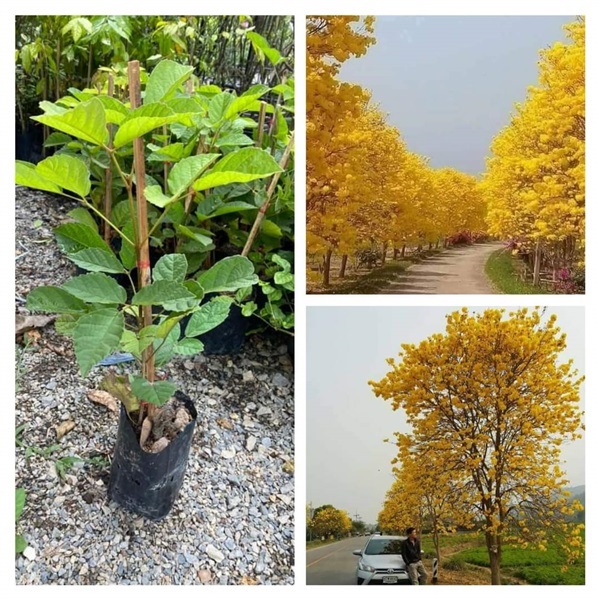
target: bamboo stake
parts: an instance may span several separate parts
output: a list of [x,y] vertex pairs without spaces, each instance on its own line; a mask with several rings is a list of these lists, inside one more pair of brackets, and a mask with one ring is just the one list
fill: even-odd
[[[105,186],[104,213],[107,220],[104,223],[104,240],[108,243],[110,242],[111,234],[111,229],[109,224],[112,208],[112,166],[110,162],[108,167],[105,171]],[[108,96],[112,98],[114,95],[114,79],[112,74],[109,74],[108,79]],[[109,136],[108,146],[111,151],[113,147],[114,124],[108,124]]]
[[247,256],[251,248],[253,242],[260,229],[263,220],[270,204],[271,198],[275,190],[281,174],[285,170],[294,144],[294,133],[292,132],[290,139],[281,159],[279,165],[282,170],[274,175],[268,188],[266,198],[257,215],[245,245],[241,254],[243,256]]
[[[136,249],[137,257],[138,281],[138,289],[141,289],[150,283],[151,275],[149,252],[147,205],[144,193],[145,189],[145,175],[144,144],[142,138],[134,138],[133,145],[134,166],[136,178],[136,189],[138,232],[139,243]],[[139,60],[128,62],[128,73],[130,104],[132,109],[138,108],[141,103],[140,74]],[[154,353],[151,345],[142,353],[142,374],[149,382],[153,382],[155,377]],[[152,306],[142,306],[142,323],[145,328],[152,324]],[[147,404],[148,415],[152,420],[156,408],[153,404]]]

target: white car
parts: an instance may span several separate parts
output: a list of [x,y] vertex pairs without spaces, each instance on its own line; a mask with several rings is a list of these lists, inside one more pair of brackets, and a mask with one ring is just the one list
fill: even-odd
[[362,550],[356,550],[352,553],[360,557],[357,564],[356,575],[358,585],[389,584],[409,584],[410,581],[405,563],[401,555],[401,544],[405,537],[379,535],[370,538]]

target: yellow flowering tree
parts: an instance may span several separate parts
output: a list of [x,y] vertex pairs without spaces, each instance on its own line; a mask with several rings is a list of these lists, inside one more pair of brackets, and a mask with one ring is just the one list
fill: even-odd
[[352,527],[352,522],[350,517],[346,511],[340,510],[330,505],[315,509],[314,515],[308,526],[318,537],[340,537],[350,532]]
[[581,19],[565,27],[570,41],[556,44],[541,53],[539,64],[539,79],[537,85],[530,88],[525,102],[517,106],[510,124],[501,131],[493,141],[485,175],[481,188],[487,199],[489,231],[500,238],[516,240],[524,251],[536,255],[535,278],[537,279],[542,260],[553,272],[555,277],[558,269],[583,266],[585,238],[585,21]]
[[[387,359],[392,370],[379,382],[369,381],[376,395],[390,401],[394,410],[403,409],[412,428],[411,451],[418,456],[429,456],[438,474],[450,473],[460,482],[465,481],[464,493],[468,493],[475,515],[482,522],[491,568],[491,584],[499,584],[502,548],[505,542],[530,543],[544,549],[549,538],[558,530],[563,540],[579,526],[566,521],[565,516],[572,514],[581,507],[571,502],[564,491],[567,481],[560,465],[561,446],[566,441],[581,438],[582,414],[579,408],[579,389],[583,380],[574,368],[572,360],[561,362],[560,354],[566,347],[566,337],[557,325],[555,315],[544,320],[539,310],[519,309],[506,315],[504,310],[488,309],[479,314],[472,314],[465,308],[448,315],[445,333],[434,334],[419,344],[403,344],[399,360]],[[572,559],[578,555],[578,549],[570,543],[567,549]]]

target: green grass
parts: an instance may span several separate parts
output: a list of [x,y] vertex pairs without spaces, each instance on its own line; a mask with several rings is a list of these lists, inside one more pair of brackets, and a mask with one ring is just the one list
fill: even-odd
[[[585,556],[581,557],[563,572],[562,569],[565,564],[565,557],[560,547],[556,544],[550,544],[546,551],[533,548],[524,548],[513,546],[507,546],[502,548],[502,574],[511,576],[526,580],[529,584],[538,585],[585,585]],[[459,564],[463,562],[489,568],[489,558],[486,548],[482,545],[477,547],[464,550],[453,555],[452,559]]]
[[509,251],[505,249],[500,249],[491,254],[486,263],[485,268],[486,274],[500,293],[509,294],[549,294],[548,290],[520,280],[515,270],[515,259]]
[[336,539],[327,539],[323,541],[319,539],[314,539],[316,540],[308,541],[306,543],[306,548],[307,550],[324,546],[340,541]]
[[[458,532],[453,534],[441,535],[439,539],[441,549],[468,545],[477,546],[483,544],[483,536],[478,532]],[[424,550],[433,552],[434,547],[431,534],[424,534],[421,539]]]
[[513,571],[513,576],[526,580],[529,584],[538,585],[585,585],[585,567],[578,565],[571,566],[564,572],[562,572],[559,565],[553,566],[545,565],[547,566],[524,567]]

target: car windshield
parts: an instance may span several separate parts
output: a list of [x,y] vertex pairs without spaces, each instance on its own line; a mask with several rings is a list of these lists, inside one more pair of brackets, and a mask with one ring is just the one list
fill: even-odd
[[367,545],[364,553],[367,555],[382,555],[401,554],[401,539],[383,539],[371,539]]

